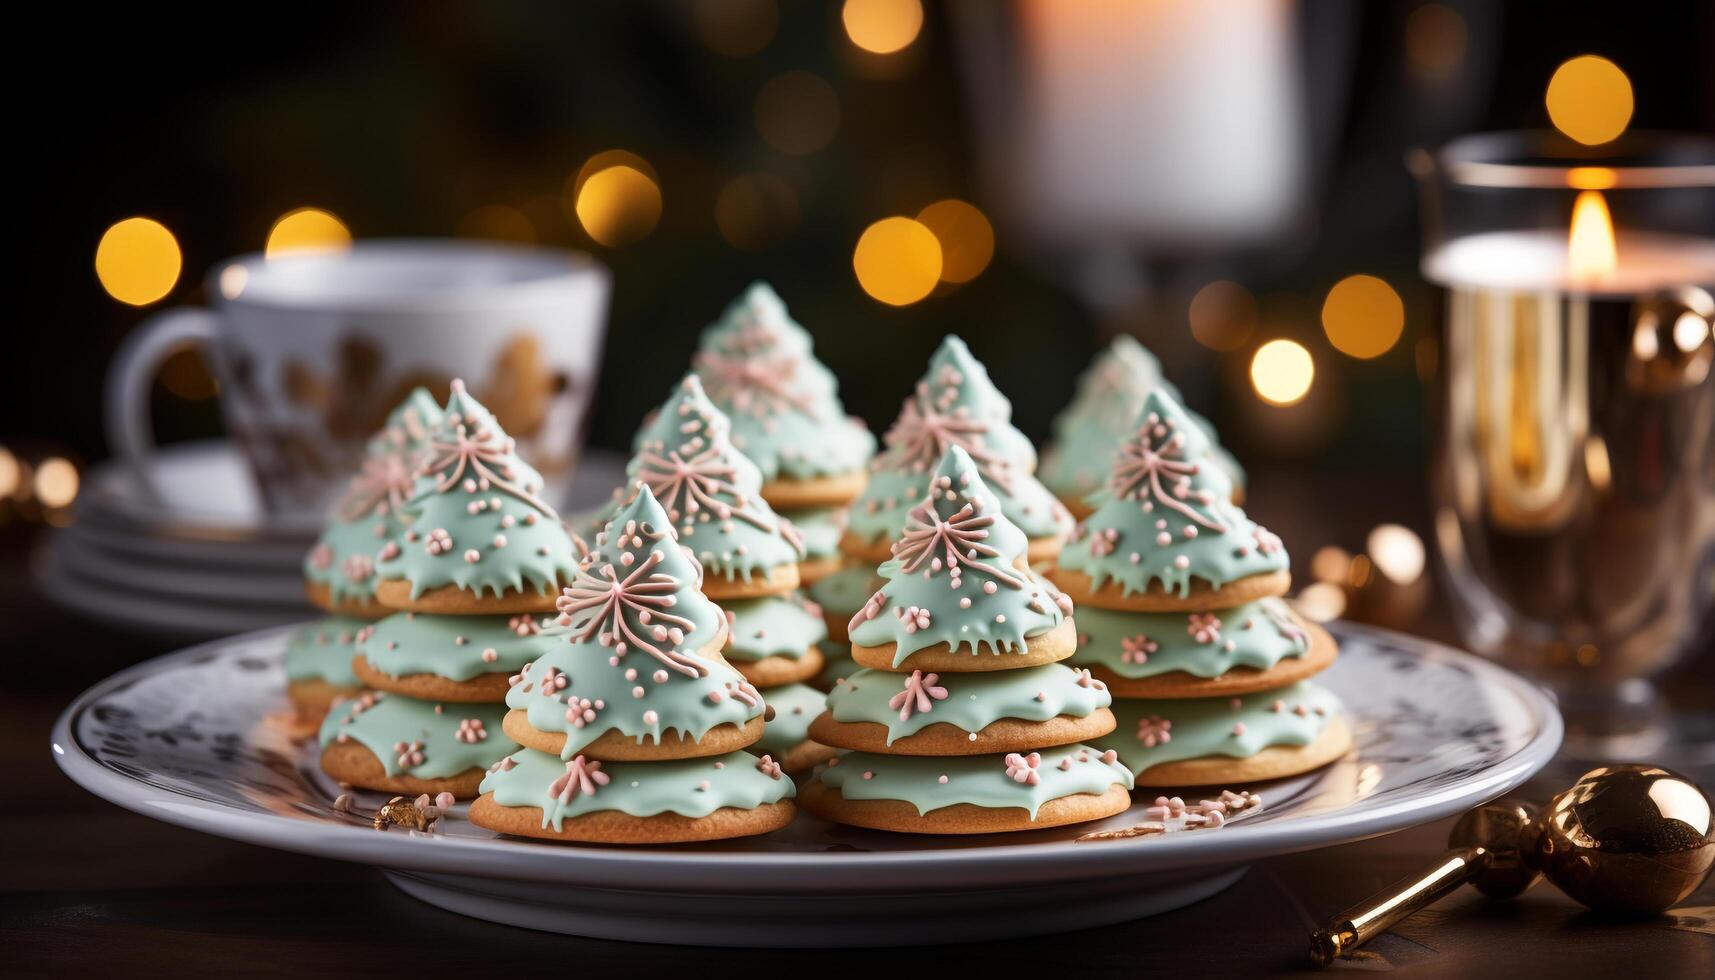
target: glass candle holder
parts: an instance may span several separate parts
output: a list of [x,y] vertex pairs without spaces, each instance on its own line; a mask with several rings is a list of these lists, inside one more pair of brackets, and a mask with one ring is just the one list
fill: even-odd
[[1598,759],[1660,749],[1670,736],[1665,708],[1650,679],[1682,657],[1715,591],[1715,377],[1715,336],[1715,139],[1641,132],[1593,149],[1547,133],[1500,133],[1467,137],[1408,159],[1422,194],[1425,236],[1422,270],[1440,289],[1444,309],[1436,362],[1438,431],[1433,469],[1436,548],[1460,628],[1470,646],[1548,682],[1562,699],[1572,752]]

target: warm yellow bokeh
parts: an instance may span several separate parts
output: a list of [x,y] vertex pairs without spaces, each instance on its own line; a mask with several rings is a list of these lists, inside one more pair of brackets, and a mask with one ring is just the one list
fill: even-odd
[[934,234],[940,245],[942,256],[941,280],[950,283],[965,283],[977,277],[991,262],[994,252],[994,234],[992,226],[984,214],[974,206],[959,199],[946,199],[930,205],[920,212],[916,219]]
[[1231,281],[1215,280],[1205,285],[1193,296],[1188,309],[1188,318],[1194,339],[1205,346],[1218,351],[1232,351],[1241,347],[1249,340],[1257,321],[1257,305],[1254,296],[1243,286]]
[[1404,330],[1404,307],[1400,296],[1386,281],[1370,275],[1352,275],[1341,280],[1330,289],[1323,306],[1321,316],[1324,331],[1333,346],[1342,353],[1361,359],[1374,358],[1388,351],[1397,343]]
[[848,36],[857,47],[876,54],[891,54],[908,46],[916,39],[922,28],[924,12],[919,0],[846,0],[842,12],[842,19]]
[[941,248],[936,236],[922,223],[906,217],[891,217],[872,224],[861,236],[854,251],[853,267],[861,286],[870,296],[888,305],[902,306],[917,302],[930,294],[941,279],[943,264]]
[[1266,402],[1279,406],[1292,405],[1302,400],[1310,390],[1315,372],[1313,360],[1305,347],[1293,340],[1277,339],[1261,345],[1253,357],[1250,368],[1251,381],[1258,395]]
[[1629,123],[1634,107],[1632,87],[1625,73],[1608,59],[1593,55],[1583,55],[1563,63],[1552,76],[1546,94],[1547,109],[1554,126],[1573,140],[1589,145],[1606,143],[1621,135]]
[[631,243],[646,237],[659,222],[663,204],[660,188],[649,174],[629,164],[616,164],[593,171],[579,181],[575,190],[574,211],[577,220],[591,238],[603,246],[613,247]]
[[0,447],[0,499],[10,497],[16,494],[22,481],[23,466],[11,451],[4,447]]
[[754,106],[754,122],[759,133],[768,144],[778,150],[795,155],[808,155],[821,149],[834,139],[840,126],[841,112],[838,96],[830,83],[808,71],[795,70],[783,73],[769,80],[759,89]]
[[52,457],[43,461],[37,469],[34,478],[34,489],[36,498],[44,507],[55,508],[68,506],[75,500],[79,486],[79,475],[75,466],[64,458]]
[[155,302],[166,296],[176,284],[182,269],[182,255],[176,239],[164,225],[149,218],[133,217],[121,221],[108,228],[99,241],[95,257],[95,268],[99,281],[110,296],[129,305],[142,306]]
[[305,207],[288,212],[275,222],[268,235],[264,251],[266,257],[272,258],[289,253],[324,252],[341,251],[349,248],[352,240],[351,232],[339,219],[328,211],[311,207]]

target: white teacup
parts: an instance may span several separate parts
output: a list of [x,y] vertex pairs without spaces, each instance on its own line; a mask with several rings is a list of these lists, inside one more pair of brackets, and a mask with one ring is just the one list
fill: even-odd
[[155,314],[125,341],[108,373],[105,409],[109,441],[150,487],[154,441],[147,403],[152,380],[166,356],[189,345],[205,348],[217,380],[224,423],[250,462],[268,510],[283,517],[318,511],[356,467],[364,443],[414,385],[423,385],[444,399],[450,379],[461,376],[519,443],[522,455],[551,480],[568,472],[581,446],[599,364],[610,285],[608,270],[586,255],[558,250],[450,240],[371,240],[339,252],[241,256],[214,267],[207,280],[213,308],[175,308]]

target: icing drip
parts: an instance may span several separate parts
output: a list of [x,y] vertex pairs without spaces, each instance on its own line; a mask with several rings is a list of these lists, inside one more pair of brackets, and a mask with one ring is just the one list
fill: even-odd
[[1023,807],[1033,820],[1044,803],[1081,793],[1102,794],[1116,784],[1130,789],[1133,776],[1112,755],[1082,744],[1043,749],[1023,756],[914,757],[851,752],[817,771],[816,778],[839,791],[848,800],[903,800],[913,805],[920,814],[963,803],[992,808]]
[[794,748],[808,739],[808,730],[811,723],[825,708],[825,697],[821,692],[802,684],[790,684],[765,690],[763,694],[772,713],[765,725],[763,737],[750,750],[756,753],[767,753],[775,759],[783,759]]
[[1271,598],[1199,616],[1185,613],[1130,613],[1083,606],[1078,608],[1079,648],[1070,663],[1103,667],[1119,676],[1136,679],[1181,672],[1200,678],[1215,678],[1236,667],[1267,670],[1289,657],[1302,656],[1310,650],[1309,635],[1282,601]]
[[366,620],[342,616],[328,617],[295,631],[288,642],[284,663],[284,670],[289,681],[321,680],[338,687],[354,688],[362,686],[351,669],[358,634],[370,624]]
[[[375,692],[335,704],[320,728],[319,740],[323,748],[335,742],[355,741],[372,751],[390,777],[403,772],[420,779],[448,778],[473,768],[482,769],[519,747],[501,732],[502,706],[489,704],[445,705]],[[459,735],[473,728],[489,733],[478,739]]]
[[527,616],[436,616],[399,612],[361,628],[355,647],[375,668],[395,677],[417,674],[432,674],[456,681],[467,681],[486,673],[512,673],[551,649],[560,641],[542,635],[536,621]]
[[858,670],[832,689],[827,704],[834,720],[847,723],[872,723],[886,726],[888,745],[938,723],[946,723],[966,732],[977,732],[1002,719],[1039,722],[1062,716],[1084,718],[1113,703],[1106,686],[1081,672],[1056,663],[1013,670],[938,675],[916,671],[910,675],[872,670]]
[[551,755],[526,749],[509,756],[510,765],[494,765],[482,782],[480,792],[493,794],[494,802],[507,807],[540,807],[543,811],[542,826],[561,829],[565,820],[603,811],[616,811],[638,818],[673,812],[696,819],[726,807],[748,810],[793,797],[793,782],[763,769],[760,759],[746,752],[735,752],[716,757],[643,763],[598,762],[579,756],[563,761]]
[[1112,707],[1118,723],[1115,732],[1093,742],[1099,748],[1116,750],[1121,760],[1135,773],[1162,763],[1215,756],[1245,759],[1270,746],[1304,746],[1312,743],[1331,719],[1342,714],[1342,705],[1332,692],[1312,682],[1302,681],[1284,688],[1231,698],[1167,699],[1119,699]]

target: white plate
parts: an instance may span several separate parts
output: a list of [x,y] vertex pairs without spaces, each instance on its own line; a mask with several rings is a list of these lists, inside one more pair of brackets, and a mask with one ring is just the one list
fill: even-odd
[[224,568],[180,562],[165,562],[136,557],[120,550],[108,549],[77,526],[53,534],[45,544],[53,553],[55,562],[69,575],[131,594],[244,606],[273,606],[301,611],[308,610],[303,579],[298,563],[279,571],[238,567]]
[[32,563],[36,586],[47,599],[74,613],[120,629],[171,641],[194,641],[275,627],[302,621],[315,613],[306,600],[300,607],[237,604],[203,599],[179,599],[119,588],[69,572],[48,548],[35,553]]
[[[634,849],[563,846],[494,836],[454,814],[429,833],[373,831],[360,816],[333,811],[334,787],[319,773],[314,747],[295,745],[267,716],[282,709],[284,629],[236,637],[165,656],[123,671],[85,692],[60,716],[52,736],[57,761],[72,779],[103,798],[160,820],[266,846],[378,865],[407,893],[454,911],[531,928],[657,943],[743,945],[765,936],[769,945],[826,946],[951,942],[1094,927],[1161,912],[1207,897],[1239,878],[1247,861],[1386,833],[1442,817],[1505,793],[1545,764],[1559,745],[1562,724],[1550,700],[1535,686],[1479,658],[1397,634],[1336,624],[1344,655],[1323,677],[1353,710],[1358,749],[1314,775],[1255,786],[1265,805],[1224,828],[1096,843],[1073,842],[1079,832],[1138,822],[1138,810],[1097,824],[1024,834],[947,839],[838,828],[804,816],[779,834],[726,844]],[[382,796],[362,793],[359,810],[371,813]]]

